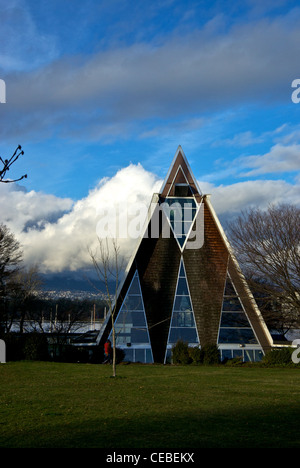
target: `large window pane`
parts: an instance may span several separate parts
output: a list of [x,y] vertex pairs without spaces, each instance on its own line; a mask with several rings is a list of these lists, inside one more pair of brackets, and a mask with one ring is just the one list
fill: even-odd
[[174,311],[173,313],[171,327],[195,327],[195,324],[193,314],[190,310],[190,312],[176,312]]
[[153,361],[152,353],[150,349],[146,348],[145,353],[146,351],[146,361],[144,362],[148,363],[152,363]]
[[126,311],[140,310],[143,311],[143,305],[141,296],[132,295],[128,295],[125,300],[123,305],[122,309]]
[[115,327],[115,331],[116,335],[120,335],[122,333],[127,333],[129,335],[131,334],[132,324],[124,324],[116,323],[114,329]]
[[221,352],[222,360],[227,359],[232,359],[232,350],[221,350]]
[[232,284],[229,278],[228,280],[227,278],[226,282],[224,294],[224,296],[236,296],[236,293]]
[[138,277],[136,276],[135,276],[131,284],[130,289],[130,294],[133,295],[140,295],[140,290]]
[[134,349],[127,348],[123,349],[123,350],[125,354],[124,361],[128,361],[132,362],[134,358],[133,355],[133,350]]
[[179,273],[179,277],[181,277],[185,278],[185,272],[183,264],[183,262],[181,262]]
[[225,312],[223,313],[222,314],[221,323],[221,327],[249,327],[249,322],[245,314],[246,313],[232,312],[234,313],[229,312]]
[[131,343],[131,334],[129,333],[125,333],[121,332],[123,333],[118,333],[116,336],[116,346],[124,346]]
[[257,341],[253,332],[252,329],[246,329],[240,328],[242,329],[234,328],[220,328],[219,341],[219,343],[236,343],[240,344],[245,343],[245,344],[249,343],[253,344],[258,342]]
[[139,362],[144,363],[145,361],[145,349],[135,349],[135,362]]
[[146,329],[143,330],[141,329],[132,328],[131,333],[131,342],[134,344],[148,344],[149,342],[148,335]]
[[237,297],[233,297],[231,298],[224,298],[222,309],[224,311],[243,311],[242,305]]
[[132,319],[132,323],[133,327],[144,327],[146,330],[146,322],[144,313],[138,312],[133,312],[131,313]]
[[197,343],[198,341],[196,330],[195,328],[171,328],[169,338],[169,343],[176,343],[178,340],[182,340],[189,343]]
[[250,349],[244,349],[244,361],[247,362],[253,362],[254,360],[254,351]]
[[180,295],[189,295],[186,279],[184,278],[179,278],[178,283],[176,294],[177,296]]
[[192,311],[191,301],[190,300],[189,296],[176,296],[176,298],[174,304],[174,311]]
[[123,326],[128,325],[132,326],[132,312],[125,310],[121,310],[117,317],[117,320],[115,320],[115,327],[119,327],[119,328]]

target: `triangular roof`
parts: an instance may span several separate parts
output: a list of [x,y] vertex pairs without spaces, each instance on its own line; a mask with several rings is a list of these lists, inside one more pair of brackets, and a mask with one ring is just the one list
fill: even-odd
[[174,196],[174,189],[177,184],[188,184],[191,188],[196,199],[199,203],[202,194],[196,179],[193,174],[189,164],[181,146],[179,145],[176,152],[160,191],[159,194],[163,197]]

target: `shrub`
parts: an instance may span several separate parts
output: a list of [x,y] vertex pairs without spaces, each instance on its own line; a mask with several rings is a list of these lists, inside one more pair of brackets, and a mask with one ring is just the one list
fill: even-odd
[[230,366],[240,366],[246,364],[243,361],[242,357],[237,357],[230,359],[226,359],[224,362],[225,365]]
[[5,342],[6,346],[6,355],[7,361],[15,361],[24,359],[24,353],[23,351],[25,339],[25,335],[20,335],[16,333],[12,332],[11,332],[2,336],[2,338]]
[[61,362],[80,363],[84,363],[89,362],[90,358],[89,353],[89,349],[80,347],[78,348],[71,345],[65,345],[67,346],[62,346],[60,351],[60,355],[55,358],[55,360]]
[[189,347],[187,343],[186,343],[181,340],[180,339],[172,349],[172,353],[173,363],[178,364],[203,364],[207,365],[216,364],[220,363],[220,353],[217,345],[213,344],[207,344],[201,348],[197,347]]
[[289,365],[293,364],[291,355],[294,350],[292,348],[286,347],[288,348],[273,349],[267,352],[264,356],[262,360],[262,363],[268,365]]
[[187,343],[182,340],[178,340],[175,346],[173,346],[172,351],[172,359],[174,364],[188,364],[192,361],[191,360],[189,353],[189,348]]
[[47,338],[45,334],[36,332],[19,334],[17,333],[11,332],[4,335],[3,338],[6,344],[6,351],[7,361],[28,360],[46,360],[49,358],[48,351],[48,347]]
[[24,345],[23,349],[24,359],[29,360],[48,360],[48,347],[47,338],[45,334],[41,333],[37,333],[33,332],[35,333],[30,333],[25,335]]
[[94,347],[93,352],[91,358],[91,362],[96,364],[101,363],[103,362],[104,358],[104,353],[103,346],[98,346],[100,345]]
[[217,345],[215,344],[209,344],[202,347],[201,350],[203,354],[203,364],[209,365],[214,364],[219,364],[220,362],[220,353]]
[[188,350],[190,358],[191,359],[193,364],[201,364],[203,361],[203,353],[201,349],[197,346],[195,347],[189,347]]

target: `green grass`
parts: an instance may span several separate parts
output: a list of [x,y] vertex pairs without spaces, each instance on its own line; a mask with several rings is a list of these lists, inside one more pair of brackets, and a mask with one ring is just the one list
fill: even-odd
[[86,364],[71,364],[25,361],[0,364],[0,448],[6,448],[102,448],[234,448],[299,448],[298,424],[300,419],[300,371],[295,368],[228,367],[224,366],[211,367],[193,366],[182,367],[153,365],[118,365],[116,378],[112,378],[110,366]]

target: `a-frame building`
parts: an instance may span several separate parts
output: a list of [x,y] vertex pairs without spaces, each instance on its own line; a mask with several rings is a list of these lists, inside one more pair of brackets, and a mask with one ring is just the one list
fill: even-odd
[[[154,193],[145,230],[127,267],[125,279],[119,290],[115,318],[116,346],[123,349],[125,353],[125,360],[136,362],[170,362],[172,348],[180,338],[190,345],[202,347],[208,344],[218,344],[222,359],[240,357],[247,361],[258,361],[272,346],[273,341],[255,301],[249,289],[221,225],[212,206],[208,195],[202,194],[181,147],[179,146],[159,194]],[[102,344],[111,335],[111,321],[109,315],[99,334],[98,343]]]

